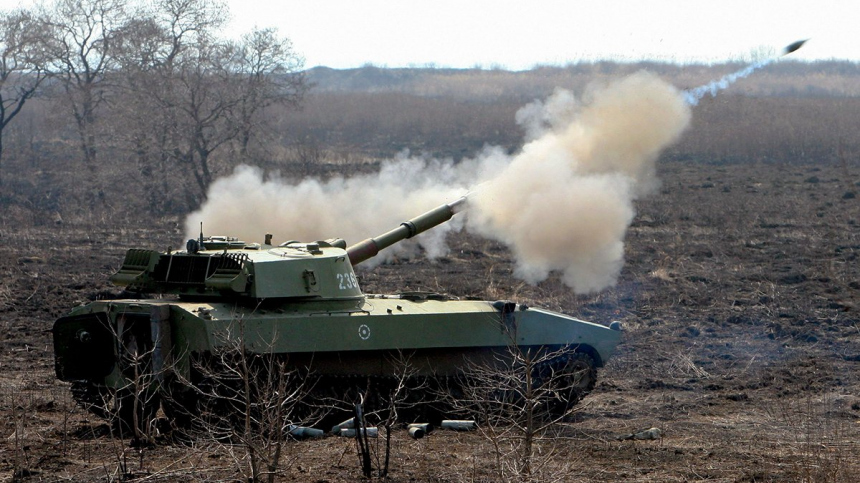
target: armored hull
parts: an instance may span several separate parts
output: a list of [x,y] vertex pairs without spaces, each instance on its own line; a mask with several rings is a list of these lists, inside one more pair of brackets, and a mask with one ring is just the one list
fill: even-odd
[[[473,359],[488,355],[488,349],[504,350],[511,345],[560,348],[567,346],[591,356],[598,368],[611,356],[620,338],[620,332],[561,314],[503,301],[494,302],[453,300],[437,294],[368,295],[366,299],[335,309],[323,303],[289,303],[261,308],[248,308],[226,303],[208,303],[137,299],[95,302],[74,310],[69,316],[59,319],[54,326],[57,374],[64,380],[88,379],[97,374],[109,379],[119,378],[115,338],[122,331],[140,347],[152,348],[159,345],[152,357],[176,363],[175,355],[186,353],[210,353],[241,338],[249,351],[290,355],[297,365],[305,364],[320,374],[345,375],[388,375],[392,372],[381,353],[397,351],[413,355],[410,362],[425,375],[455,375],[463,368],[464,356]],[[89,335],[81,340],[82,331]]]

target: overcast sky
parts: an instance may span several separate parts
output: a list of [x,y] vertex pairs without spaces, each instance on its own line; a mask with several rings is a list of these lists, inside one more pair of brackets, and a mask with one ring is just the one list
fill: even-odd
[[[497,67],[527,69],[539,64],[556,64],[599,59],[630,61],[645,59],[681,62],[719,62],[729,60],[747,60],[762,53],[776,52],[797,39],[812,39],[792,57],[799,59],[848,59],[860,62],[860,0],[816,0],[800,1],[730,0],[627,0],[541,0],[521,1],[499,0],[226,0],[233,18],[227,35],[236,36],[255,27],[275,27],[293,41],[295,49],[306,58],[306,67],[321,65],[338,68],[355,67],[370,63],[380,66]],[[33,0],[0,0],[0,7],[7,9]]]
[[794,57],[801,59],[860,59],[860,3],[856,0],[831,1],[825,0],[794,1],[734,0],[658,0],[636,1],[604,0],[585,1],[425,0],[394,1],[388,0],[339,1],[335,0],[229,0],[235,30],[274,26],[294,41],[295,48],[306,57],[306,66],[354,67],[367,63],[390,67],[431,64],[454,67],[497,66],[523,70],[538,64],[562,64],[583,59],[695,61],[715,62],[744,59],[761,52],[775,52],[796,40],[812,38]]

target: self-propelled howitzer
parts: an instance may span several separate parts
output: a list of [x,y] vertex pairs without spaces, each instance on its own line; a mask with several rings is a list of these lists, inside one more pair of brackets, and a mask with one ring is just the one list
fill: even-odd
[[350,391],[385,383],[407,359],[415,400],[429,400],[439,395],[438,389],[460,379],[467,367],[484,363],[491,364],[522,351],[553,355],[541,364],[540,373],[565,378],[567,391],[551,407],[555,413],[566,411],[595,385],[595,368],[604,365],[620,339],[620,326],[607,327],[509,301],[461,300],[437,293],[363,294],[353,267],[387,247],[447,221],[467,203],[464,197],[407,221],[391,231],[348,247],[342,239],[274,245],[269,234],[263,243],[245,243],[231,237],[202,237],[188,241],[185,251],[130,249],[111,281],[137,296],[133,298],[94,301],[76,308],[55,322],[53,329],[56,375],[71,384],[74,397],[92,411],[131,427],[154,416],[160,404],[176,424],[189,424],[207,398],[216,398],[212,365],[230,359],[225,353],[274,356],[281,370],[297,370],[312,389],[309,399],[348,400]]

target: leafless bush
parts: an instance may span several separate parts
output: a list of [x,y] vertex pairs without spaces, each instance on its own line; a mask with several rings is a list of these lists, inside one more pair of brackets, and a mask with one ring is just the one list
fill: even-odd
[[171,415],[185,433],[199,443],[216,445],[228,455],[238,471],[251,482],[275,481],[294,460],[288,456],[287,446],[292,428],[316,417],[313,413],[304,414],[300,421],[297,408],[310,388],[306,386],[307,377],[299,369],[290,367],[287,360],[273,352],[273,340],[266,346],[250,351],[244,321],[240,317],[219,338],[222,344],[210,354],[203,355],[194,359],[195,381],[181,381],[193,392],[181,400],[166,398]]
[[[0,414],[3,418],[3,443],[1,451],[5,454],[4,462],[11,471],[12,481],[24,480],[28,477],[39,473],[39,463],[45,457],[37,447],[43,440],[56,441],[51,449],[58,450],[62,456],[68,456],[70,441],[69,427],[71,416],[78,411],[66,387],[53,387],[47,388],[30,383],[8,383],[4,381],[0,385]],[[59,419],[46,426],[45,413],[58,415]],[[60,441],[54,440],[55,435],[59,435]]]
[[[384,378],[387,384],[369,386],[354,404],[355,412],[352,424],[356,430],[355,441],[363,476],[367,478],[388,478],[390,470],[392,429],[400,421],[401,411],[409,411],[419,404],[415,399],[411,399],[409,393],[423,394],[427,385],[415,376],[415,370],[408,357],[399,352],[390,362],[393,369],[389,377]],[[382,428],[384,434],[383,438],[369,438],[368,427]],[[374,405],[369,412],[365,412],[365,401],[372,400]]]
[[800,481],[814,483],[838,483],[852,481],[856,475],[857,467],[858,445],[848,424],[829,414],[837,407],[832,394],[826,394],[820,397],[810,395],[799,401],[779,400],[765,408],[767,416],[772,422],[766,439],[778,442],[791,466],[793,477]]
[[79,405],[109,422],[109,447],[116,466],[112,473],[107,471],[109,480],[133,477],[132,461],[137,460],[137,471],[144,471],[144,448],[152,447],[157,439],[156,414],[160,406],[160,395],[157,388],[166,368],[154,363],[156,348],[149,335],[150,324],[143,324],[134,318],[120,315],[116,324],[107,324],[112,338],[120,345],[118,365],[120,376],[116,387],[95,385],[87,381],[72,382],[71,391]]
[[458,394],[452,395],[451,402],[463,414],[470,415],[479,421],[479,430],[492,449],[497,481],[551,481],[564,478],[564,473],[554,467],[559,434],[554,429],[574,410],[573,405],[594,386],[594,362],[587,354],[575,352],[570,348],[550,349],[539,347],[521,347],[512,343],[504,353],[498,353],[492,361],[481,363],[470,363],[457,389]]

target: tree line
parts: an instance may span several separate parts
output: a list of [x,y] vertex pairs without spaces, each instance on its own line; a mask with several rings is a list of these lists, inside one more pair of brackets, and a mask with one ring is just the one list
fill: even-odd
[[[104,196],[102,186],[112,181],[104,172],[117,162],[134,163],[152,209],[170,209],[164,203],[179,203],[184,208],[199,205],[216,175],[215,160],[220,152],[230,151],[231,164],[251,160],[260,154],[254,141],[265,131],[268,118],[263,113],[272,106],[299,107],[307,88],[302,57],[293,50],[291,42],[275,29],[257,29],[233,41],[221,36],[228,19],[226,6],[220,0],[158,0],[150,3],[131,0],[55,0],[29,8],[0,12],[0,202],[4,196],[4,139],[20,119],[28,104],[41,104],[44,116],[31,116],[19,131],[38,131],[47,121],[60,134],[49,141],[75,145],[78,155],[70,157],[68,150],[44,149],[46,138],[30,133],[36,156],[62,156],[75,167],[69,171],[84,173],[92,189]],[[16,169],[26,169],[26,164],[18,163]],[[181,197],[167,195],[181,191]]]

